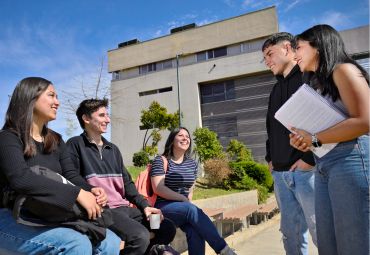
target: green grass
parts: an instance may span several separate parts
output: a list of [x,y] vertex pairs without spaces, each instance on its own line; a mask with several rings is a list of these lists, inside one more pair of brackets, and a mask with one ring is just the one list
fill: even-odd
[[211,187],[210,188],[207,184],[207,180],[202,178],[198,178],[198,179],[195,186],[193,196],[193,200],[204,199],[219,196],[226,195],[234,193],[243,192],[243,190],[227,190],[219,188]]
[[195,187],[193,195],[193,200],[204,199],[218,196],[231,194],[233,193],[242,192],[242,190],[227,190],[216,188],[211,188]]
[[[218,188],[211,188],[207,186],[206,181],[201,178],[197,181],[194,191],[193,196],[193,200],[203,199],[213,197],[230,194],[244,191],[242,190],[226,190]],[[146,168],[144,167],[139,167],[129,166],[127,168],[132,177],[133,181],[135,181],[140,172],[144,170]]]
[[144,170],[146,168],[144,167],[140,167],[130,166],[128,167],[127,168],[128,172],[131,174],[133,181],[135,181],[140,172]]

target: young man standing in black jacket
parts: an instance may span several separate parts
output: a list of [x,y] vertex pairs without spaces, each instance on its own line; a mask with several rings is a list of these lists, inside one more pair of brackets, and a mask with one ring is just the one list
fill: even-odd
[[[76,168],[80,170],[80,174],[85,178],[90,185],[103,188],[107,195],[107,204],[112,212],[114,223],[110,228],[125,242],[125,246],[123,250],[123,254],[128,255],[142,255],[147,253],[152,244],[168,244],[173,240],[176,232],[176,228],[172,221],[165,219],[162,222],[159,229],[149,231],[149,225],[148,218],[150,214],[162,214],[159,209],[151,207],[143,196],[139,194],[132,180],[130,175],[124,165],[121,154],[117,146],[105,139],[102,134],[106,132],[110,120],[107,109],[108,105],[108,99],[89,99],[81,102],[76,112],[77,117],[81,126],[84,131],[80,136],[73,137],[66,142],[73,162]],[[129,207],[130,203],[137,207]]]
[[295,54],[293,49],[294,39],[292,35],[288,33],[282,32],[273,35],[264,42],[262,49],[265,63],[270,69],[276,77],[277,82],[274,86],[270,95],[266,123],[268,138],[266,142],[266,161],[267,161],[274,180],[274,190],[281,214],[280,230],[283,235],[283,241],[285,250],[287,255],[307,254],[308,234],[308,228],[311,234],[313,242],[316,244],[316,229],[314,207],[314,177],[313,173],[314,165],[314,159],[311,151],[304,153],[291,147],[289,141],[289,135],[290,131],[274,118],[275,113],[303,83],[302,78],[302,74],[294,58]]

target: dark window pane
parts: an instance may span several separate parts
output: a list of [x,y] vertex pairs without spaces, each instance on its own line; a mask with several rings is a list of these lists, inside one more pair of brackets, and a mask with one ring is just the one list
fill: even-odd
[[148,64],[148,72],[156,71],[156,63],[151,63],[153,64]]
[[207,86],[202,86],[200,87],[201,93],[201,95],[207,96],[212,95],[212,86],[206,85]]
[[226,99],[235,99],[235,87],[233,81],[228,81],[226,84]]
[[213,51],[214,50],[209,50],[208,52],[207,50],[208,58],[209,59],[210,59],[214,58]]
[[201,53],[197,53],[197,62],[205,61],[206,59],[206,52],[199,52]]
[[144,74],[148,72],[148,66],[146,65],[142,66],[140,66],[139,72],[140,74]]
[[163,64],[163,69],[173,68],[172,67],[172,60],[166,60],[168,61],[164,61]]
[[172,87],[165,87],[167,88],[162,88],[157,91],[160,93],[162,93],[172,91]]
[[214,52],[214,58],[224,56],[228,55],[227,54],[227,48],[225,47],[220,47],[222,48],[218,48],[213,50]]
[[213,97],[211,96],[202,96],[201,98],[201,102],[202,104],[206,103],[210,103],[213,102]]
[[212,86],[213,88],[213,94],[215,95],[224,94],[225,92],[224,84],[222,83],[220,84],[216,84]]
[[215,102],[224,101],[225,99],[225,94],[224,93],[219,95],[214,95],[213,98],[213,102]]

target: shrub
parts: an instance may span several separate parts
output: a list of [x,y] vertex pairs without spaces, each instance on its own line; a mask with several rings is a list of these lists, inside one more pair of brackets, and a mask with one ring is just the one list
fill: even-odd
[[224,180],[230,175],[231,171],[230,167],[229,166],[229,162],[225,159],[209,159],[205,161],[203,166],[206,177],[211,185],[214,186],[224,186]]
[[257,186],[258,185],[256,181],[252,178],[247,175],[245,175],[241,180],[240,182],[236,182],[235,184],[235,188],[239,189],[243,189],[248,190],[255,189]]
[[151,155],[149,156],[154,156],[158,154],[158,147],[156,146],[147,146],[149,145],[145,146],[145,150],[144,150],[148,156]]
[[150,162],[148,154],[144,151],[142,150],[134,154],[133,157],[133,162],[134,166],[139,167],[145,166]]
[[245,144],[235,139],[231,139],[228,146],[227,147],[226,151],[231,159],[237,161],[253,161],[251,150],[246,147]]
[[254,179],[247,175],[245,175],[240,182],[236,182],[233,184],[235,184],[234,188],[239,189],[248,190],[257,189],[258,199],[258,203],[262,203],[266,201],[268,197],[268,189],[264,186],[257,183]]
[[234,182],[242,181],[240,180],[246,175],[250,176],[252,178],[257,181],[258,184],[265,186],[268,190],[272,190],[273,184],[273,180],[271,175],[268,169],[268,166],[252,161],[242,161],[238,162],[234,162],[230,163],[231,169],[232,167],[233,172],[231,176]]
[[268,193],[268,189],[265,186],[261,185],[257,185],[256,188],[257,188],[258,196],[258,203],[260,204],[266,202],[267,199],[269,195]]
[[200,162],[204,162],[208,159],[215,158],[222,158],[224,157],[223,148],[219,141],[218,141],[216,133],[212,131],[207,128],[198,128],[193,132],[195,146],[194,151],[198,154]]

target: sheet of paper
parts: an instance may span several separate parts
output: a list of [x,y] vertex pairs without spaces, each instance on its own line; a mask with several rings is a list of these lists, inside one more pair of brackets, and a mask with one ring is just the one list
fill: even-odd
[[[275,114],[275,118],[291,131],[290,127],[294,127],[305,130],[312,134],[317,133],[330,127],[342,121],[346,118],[338,109],[308,85],[304,83],[285,103]],[[323,156],[336,146],[336,142],[332,144],[324,144],[319,148],[312,147],[311,150],[319,157]]]

